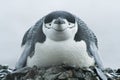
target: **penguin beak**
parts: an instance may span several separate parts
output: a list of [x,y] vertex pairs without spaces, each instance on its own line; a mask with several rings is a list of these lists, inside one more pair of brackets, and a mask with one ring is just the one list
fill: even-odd
[[59,24],[57,25],[65,24],[65,21],[61,18],[60,17],[58,18],[54,21],[54,24]]
[[65,30],[67,28],[65,20],[62,18],[60,17],[54,20],[56,21],[53,22],[54,26],[53,24],[53,29],[57,31],[61,31],[60,32]]

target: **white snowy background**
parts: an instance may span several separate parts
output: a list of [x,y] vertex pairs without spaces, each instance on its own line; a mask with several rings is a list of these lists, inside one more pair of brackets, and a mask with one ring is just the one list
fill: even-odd
[[21,50],[20,43],[21,45],[22,38],[26,30],[36,23],[39,19],[50,12],[57,10],[62,10],[70,12],[81,18],[96,35],[98,39],[99,43],[99,49],[102,60],[105,66],[106,67],[117,68],[119,67],[120,69],[120,0],[0,0],[0,64],[10,65],[8,66],[13,67],[14,67],[22,51]]

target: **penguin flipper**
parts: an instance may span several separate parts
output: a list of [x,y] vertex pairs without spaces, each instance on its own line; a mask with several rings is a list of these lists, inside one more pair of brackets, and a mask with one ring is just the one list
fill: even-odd
[[90,52],[92,58],[93,57],[95,60],[95,64],[98,68],[103,69],[104,69],[103,64],[98,53],[98,49],[96,45],[94,44],[96,43],[91,42],[88,48],[88,52]]
[[33,34],[33,27],[31,27],[31,29],[30,27],[24,35],[21,46],[24,46],[24,49],[21,56],[20,57],[15,67],[15,69],[19,69],[26,66],[28,56],[32,53],[33,53],[33,48],[34,44],[33,46],[34,41],[33,43],[34,40],[32,40]]
[[25,34],[23,38],[21,46],[25,46],[24,49],[24,50],[16,65],[15,68],[18,69],[26,66],[28,56],[32,57],[33,54],[34,56],[35,43],[38,42],[42,43],[46,40],[46,36],[44,34],[42,30],[43,21],[44,17],[42,18],[33,26],[29,29],[28,30]]
[[79,41],[84,40],[86,42],[87,46],[87,51],[90,57],[94,57],[96,65],[100,68],[102,69],[103,67],[103,65],[100,59],[98,52],[98,46],[97,42],[98,42],[96,37],[94,33],[93,34],[92,30],[90,30],[87,26],[81,19],[77,18],[76,17],[78,24],[78,30],[76,34],[74,39],[75,41]]
[[33,55],[33,52],[31,48],[32,48],[31,45],[27,44],[26,43],[25,48],[17,63],[15,67],[15,69],[19,69],[26,66],[28,55],[29,57],[32,53]]
[[96,74],[99,76],[100,80],[107,80],[107,78],[105,74],[104,74],[102,70],[104,69],[102,62],[99,56],[97,48],[95,44],[96,43],[91,43],[90,45],[89,52],[91,52],[91,55],[94,57],[95,61],[95,66],[94,66]]

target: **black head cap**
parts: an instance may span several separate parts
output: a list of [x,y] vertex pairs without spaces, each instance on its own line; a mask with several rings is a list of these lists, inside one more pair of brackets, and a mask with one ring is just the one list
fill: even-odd
[[56,19],[60,17],[64,19],[68,19],[66,20],[72,23],[75,23],[75,19],[74,15],[71,14],[71,13],[64,11],[55,11],[53,12],[52,12],[45,17],[44,22],[47,23],[51,22],[53,19]]

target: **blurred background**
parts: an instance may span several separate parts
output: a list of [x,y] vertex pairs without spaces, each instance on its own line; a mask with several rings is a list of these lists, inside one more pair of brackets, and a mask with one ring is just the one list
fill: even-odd
[[117,68],[119,67],[120,68],[120,43],[120,0],[0,0],[0,64],[7,65],[11,66],[9,67],[14,67],[17,61],[21,54],[21,46],[22,38],[26,30],[36,23],[40,18],[53,11],[58,10],[62,10],[70,12],[81,18],[96,35],[98,39],[99,43],[99,49],[100,55],[105,66],[106,67]]

